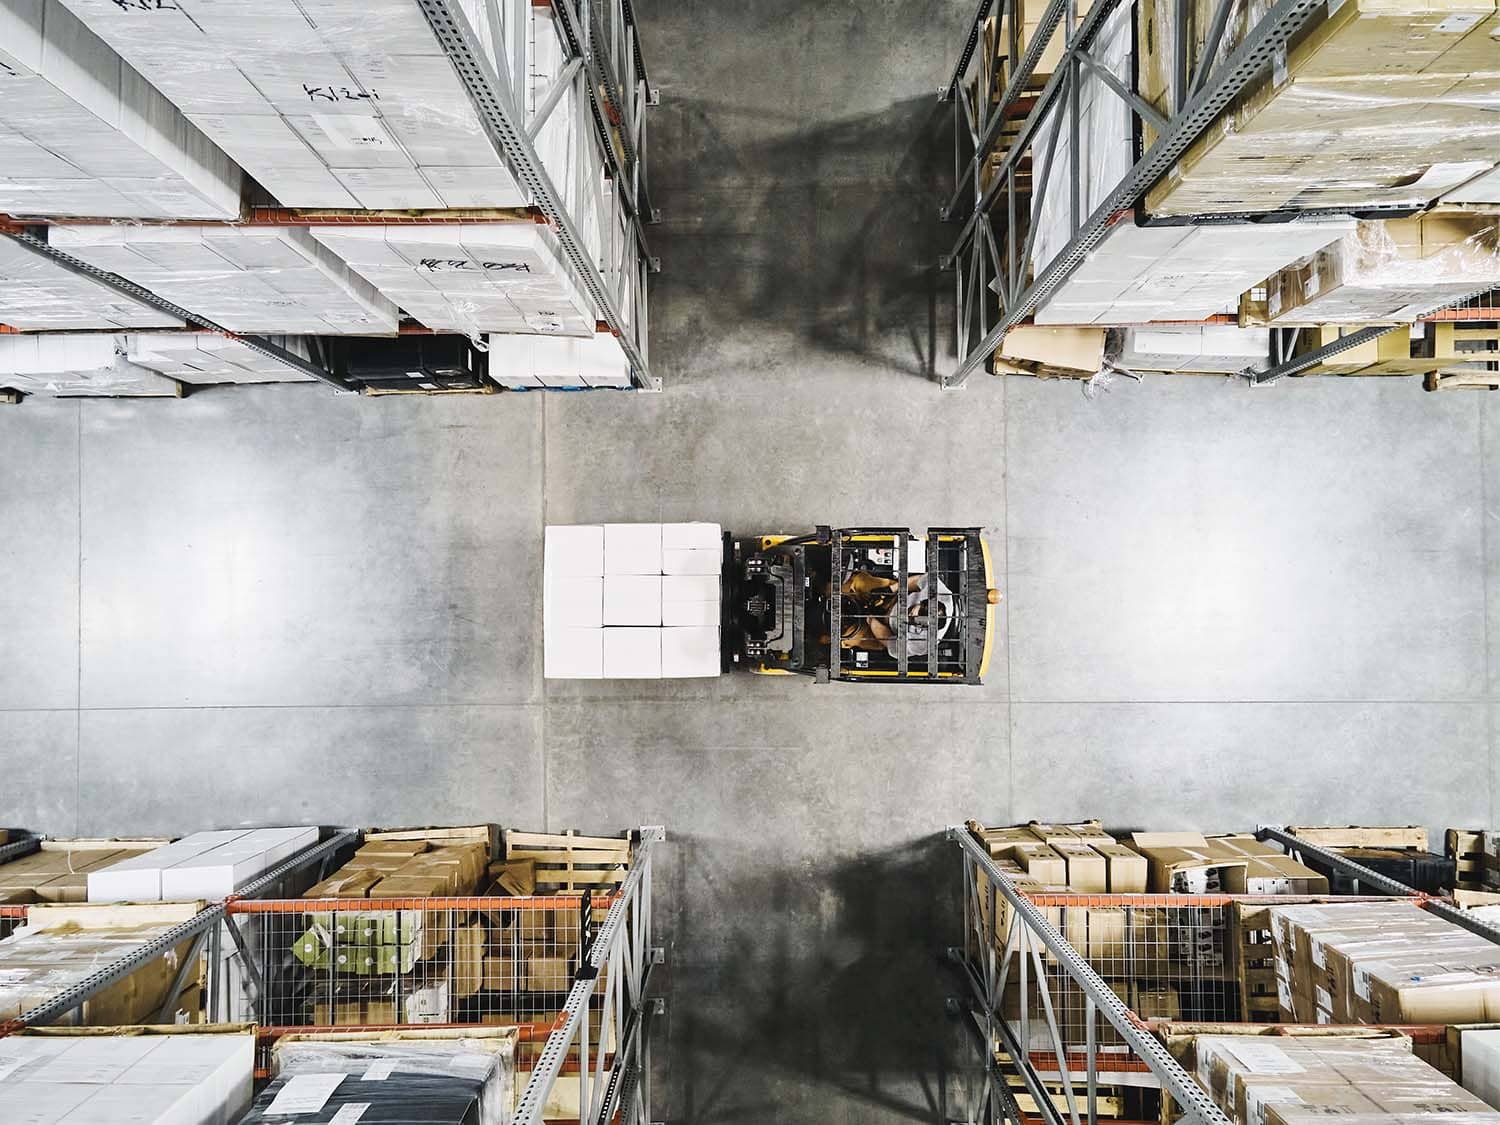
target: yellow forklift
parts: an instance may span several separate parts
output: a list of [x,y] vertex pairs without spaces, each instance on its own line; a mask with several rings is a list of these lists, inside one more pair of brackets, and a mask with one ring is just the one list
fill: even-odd
[[932,528],[921,538],[906,528],[820,528],[808,535],[725,536],[724,664],[762,674],[808,676],[819,682],[980,684],[989,664],[1000,592],[993,587],[990,555],[978,528]]

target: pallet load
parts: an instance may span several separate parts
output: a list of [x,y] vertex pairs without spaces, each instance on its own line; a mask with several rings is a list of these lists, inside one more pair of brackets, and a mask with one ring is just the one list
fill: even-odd
[[[151,333],[129,334],[122,337],[126,361],[153,370],[177,382],[192,386],[313,381],[311,376],[257,351],[238,340],[216,334],[215,333]],[[299,337],[271,335],[270,342],[310,362],[310,351],[306,341]]]
[[[1488,109],[1496,91],[1495,32],[1500,26],[1493,3],[1485,1],[1392,5],[1380,0],[1350,0],[1313,15],[1270,69],[1243,91],[1147,195],[1147,209],[1154,215],[1181,216],[1323,208],[1356,212],[1376,207],[1421,208],[1494,167],[1500,123]],[[1139,6],[1139,90],[1159,109],[1169,112],[1169,93],[1178,79],[1173,4],[1157,0]],[[1248,35],[1257,5],[1237,5],[1215,60],[1224,60]],[[1196,0],[1192,27],[1210,27],[1213,3]],[[1198,65],[1196,37],[1187,50],[1189,74]],[[1148,126],[1145,145],[1156,140]]]
[[547,526],[545,534],[543,611],[545,677],[552,678],[597,679],[635,678],[660,679],[719,676],[721,669],[720,621],[723,536],[720,525],[707,523]]
[[89,872],[152,851],[169,841],[162,839],[138,840],[111,840],[99,839],[61,840],[43,839],[37,851],[0,865],[0,905],[40,902],[75,903],[87,901],[87,876]]
[[52,1028],[0,1038],[0,1104],[8,1120],[34,1125],[79,1125],[126,1121],[140,1125],[232,1125],[252,1103],[255,1059],[254,1029],[245,1025],[202,1026],[190,1032],[171,1026],[137,1026],[114,1028],[102,1033]]
[[[1429,851],[1427,830],[1419,826],[1357,827],[1291,827],[1288,832],[1309,843],[1331,849],[1350,860],[1420,892],[1438,893],[1454,884],[1454,860]],[[1348,893],[1354,881],[1334,870],[1331,875],[1333,893]]]
[[1473,1024],[1500,1018],[1500,978],[1494,974],[1495,945],[1407,901],[1336,904],[1311,904],[1276,907],[1270,912],[1282,1019],[1290,1022],[1388,1024],[1444,1023]]
[[1132,844],[1149,860],[1151,893],[1282,895],[1321,895],[1329,892],[1327,879],[1271,846],[1245,835],[1207,837],[1195,832],[1133,833]]
[[176,901],[199,899],[221,900],[319,840],[318,827],[239,829],[200,832],[87,873],[88,900],[94,903]]
[[554,388],[566,389],[612,387],[625,389],[632,386],[630,364],[616,338],[608,332],[597,332],[588,338],[537,335],[493,334],[487,336],[489,377],[500,385],[513,389]]
[[27,330],[181,328],[185,322],[63,266],[24,245],[7,238],[0,238],[0,317],[8,328]]
[[9,0],[0,7],[0,211],[14,215],[87,216],[106,218],[238,218],[241,210],[241,170],[170,102],[57,0]]
[[1413,1054],[1410,1041],[1404,1038],[1346,1038],[1338,1036],[1293,1036],[1197,1035],[1192,1044],[1194,1076],[1235,1125],[1308,1125],[1334,1116],[1357,1125],[1415,1125],[1420,1121],[1462,1120],[1472,1125],[1500,1125],[1500,1114]]
[[[18,1017],[95,973],[130,957],[139,947],[199,914],[201,902],[116,905],[38,905],[28,908],[27,923],[0,943],[0,1022]],[[189,941],[137,968],[126,977],[94,993],[81,1007],[79,1023],[90,1026],[169,1022],[196,1022],[200,1017],[199,984],[191,984],[172,1002],[171,990],[193,942]]]
[[350,1125],[354,1122],[420,1121],[438,1125],[507,1125],[513,1118],[516,1030],[505,1028],[466,1029],[406,1029],[364,1036],[352,1033],[292,1034],[278,1039],[272,1050],[272,1079],[238,1125],[269,1125],[294,1120],[301,1125]]

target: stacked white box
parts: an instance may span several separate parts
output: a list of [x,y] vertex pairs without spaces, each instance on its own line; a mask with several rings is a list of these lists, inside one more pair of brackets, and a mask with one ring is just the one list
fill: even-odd
[[130,1122],[139,1125],[231,1125],[252,1101],[255,1046],[253,1033],[184,1034],[36,1037],[20,1035],[0,1039],[0,1100],[8,1121],[23,1121],[31,1125],[102,1125],[107,1122]]
[[315,826],[217,831],[197,833],[88,875],[89,902],[191,901],[198,899],[222,899],[303,849],[317,842],[319,831]]
[[173,380],[131,361],[124,355],[123,338],[112,334],[60,334],[0,336],[0,385],[31,394],[78,396],[178,396],[179,388]]
[[3,0],[0,11],[0,210],[15,214],[133,217],[235,218],[241,211],[240,169],[165,98],[57,0]]
[[183,327],[182,321],[64,267],[25,246],[7,238],[0,238],[0,323],[25,330]]
[[632,386],[630,366],[618,339],[610,332],[597,332],[585,338],[535,335],[493,334],[487,337],[489,373],[492,380],[506,388],[628,388]]
[[1035,323],[1119,325],[1198,320],[1235,308],[1241,295],[1288,264],[1331,244],[1355,228],[1354,219],[1312,218],[1279,224],[1226,223],[1198,226],[1137,226],[1127,218],[1117,223],[1060,288],[1038,310]]
[[1123,351],[1115,362],[1118,366],[1135,371],[1179,371],[1236,374],[1253,365],[1263,365],[1270,353],[1270,329],[1213,324],[1209,325],[1175,325],[1125,329]]
[[592,338],[596,322],[587,297],[564,258],[551,228],[533,223],[484,223],[455,226],[375,226],[310,228],[313,236],[397,305],[429,328],[476,335],[489,332],[575,335]]
[[301,227],[257,227],[58,225],[50,229],[50,242],[69,254],[103,270],[116,273],[231,330],[250,333],[269,332],[316,335],[355,334],[366,335],[395,334],[397,327],[396,307]]
[[544,674],[549,678],[658,678],[719,675],[722,532],[717,524],[620,524],[547,527],[544,569]]
[[[118,3],[113,0],[64,1],[287,206],[380,208],[515,207],[531,203],[489,141],[466,90],[416,4],[406,0],[266,0],[251,7],[226,0],[175,0],[169,5]],[[525,109],[534,110],[534,87],[544,88],[557,69],[545,52],[538,58],[532,42],[557,41],[550,11],[533,9],[524,25],[510,28],[501,49],[513,68],[518,51],[526,58]],[[471,27],[493,59],[490,26],[483,4],[464,3]],[[576,111],[571,92],[558,114]]]
[[[133,334],[124,336],[126,360],[183,383],[201,385],[314,381],[311,376],[257,351],[238,340],[211,333],[180,332]],[[309,348],[302,337],[267,336],[271,342],[304,359],[310,359]]]

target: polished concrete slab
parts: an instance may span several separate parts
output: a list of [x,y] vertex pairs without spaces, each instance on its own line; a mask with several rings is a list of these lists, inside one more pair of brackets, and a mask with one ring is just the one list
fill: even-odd
[[[1100,815],[1115,825],[1223,829],[1294,819],[1494,823],[1500,560],[1493,395],[1424,395],[1412,380],[1299,380],[1252,392],[1229,380],[1159,379],[1085,399],[1078,384],[986,379],[945,395],[927,379],[947,363],[947,278],[931,268],[953,230],[936,222],[949,121],[934,99],[970,11],[884,0],[858,5],[641,3],[649,62],[664,99],[652,119],[660,225],[650,235],[667,268],[654,285],[652,359],[670,386],[660,397],[613,394],[357,400],[312,385],[203,393],[181,401],[42,403],[0,409],[0,821],[58,833],[161,832],[272,820],[372,824],[474,821],[607,832],[661,822],[671,834],[657,882],[668,1013],[656,1118],[684,1122],[876,1123],[944,1120],[942,948],[955,939],[959,874],[942,828],[958,820]],[[568,683],[540,679],[540,541],[545,522],[684,519],[760,531],[857,522],[983,524],[1006,599],[993,671],[981,690],[859,689],[770,680]]]

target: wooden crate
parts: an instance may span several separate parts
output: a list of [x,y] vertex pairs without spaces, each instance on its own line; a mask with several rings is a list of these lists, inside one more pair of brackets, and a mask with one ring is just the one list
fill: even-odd
[[1479,890],[1483,888],[1485,868],[1484,833],[1480,830],[1450,829],[1445,830],[1445,855],[1455,861],[1456,869],[1455,889]]
[[582,836],[572,831],[560,834],[530,833],[507,829],[504,834],[506,862],[529,860],[535,861],[535,888],[538,895],[607,890],[625,881],[631,857],[631,843],[628,838]]
[[1232,907],[1233,951],[1236,979],[1239,991],[1241,1019],[1249,1023],[1275,1023],[1280,1020],[1280,1014],[1269,912],[1274,903],[1235,902]]
[[1385,827],[1349,826],[1345,827],[1289,827],[1287,832],[1310,844],[1327,848],[1362,847],[1428,850],[1428,836],[1425,828],[1417,826]]

